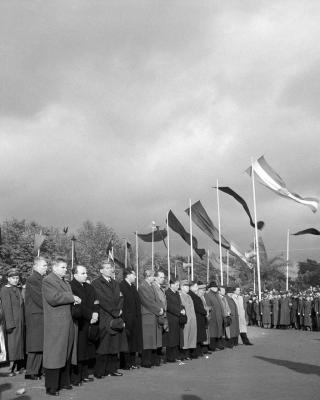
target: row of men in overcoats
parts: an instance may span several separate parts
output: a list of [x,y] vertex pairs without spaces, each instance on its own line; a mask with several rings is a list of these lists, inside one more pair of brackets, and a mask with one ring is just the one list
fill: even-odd
[[[124,271],[123,281],[119,284],[114,278],[114,265],[106,259],[100,266],[100,277],[88,284],[86,267],[76,266],[70,284],[64,280],[67,272],[67,265],[64,258],[57,258],[53,264],[52,272],[45,277],[47,266],[46,260],[40,257],[35,260],[33,274],[27,279],[25,295],[27,364],[26,379],[38,379],[41,374],[42,362],[45,369],[45,386],[48,394],[57,395],[60,389],[72,389],[72,384],[77,385],[94,380],[89,375],[90,361],[95,358],[94,375],[98,380],[108,375],[117,376],[123,375],[118,370],[118,356],[123,369],[138,368],[136,354],[141,353],[141,366],[150,368],[161,363],[163,347],[166,347],[166,358],[169,363],[188,357],[196,358],[206,351],[221,349],[226,345],[230,347],[236,344],[239,332],[245,345],[251,343],[247,340],[243,301],[238,288],[227,289],[229,293],[226,297],[223,289],[213,282],[207,290],[202,283],[172,280],[167,290],[163,291],[164,273],[159,271],[154,274],[151,269],[147,269],[137,292],[134,283],[136,279],[135,272],[129,269]],[[9,287],[0,290],[5,314],[9,356],[10,360],[15,361],[24,358],[23,340],[17,345],[13,338],[23,337],[23,318],[15,318],[17,322],[11,323],[6,304],[10,304],[7,296],[19,298],[19,305],[23,305],[21,294],[12,278],[18,275],[16,271],[11,271],[8,275]]]

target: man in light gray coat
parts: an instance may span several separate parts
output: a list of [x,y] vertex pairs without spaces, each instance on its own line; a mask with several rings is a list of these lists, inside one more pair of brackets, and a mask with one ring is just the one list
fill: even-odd
[[73,294],[70,286],[64,279],[67,272],[67,265],[66,260],[62,257],[57,257],[53,265],[52,271],[48,276],[43,279],[42,293],[43,295],[44,332],[43,365],[46,370],[45,375],[45,385],[47,394],[57,396],[59,393],[59,389],[72,389],[70,382],[70,359],[74,337],[74,331],[73,322],[71,314],[71,304],[81,304],[81,299]]

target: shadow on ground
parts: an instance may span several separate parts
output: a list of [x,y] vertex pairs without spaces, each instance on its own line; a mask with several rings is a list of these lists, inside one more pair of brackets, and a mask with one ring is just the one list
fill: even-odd
[[12,385],[9,383],[3,383],[5,384],[1,384],[0,387],[0,398],[1,400],[1,396],[2,392],[6,391],[10,389],[11,389]]
[[259,356],[255,356],[255,358],[277,365],[282,366],[295,371],[296,372],[304,374],[314,374],[320,376],[320,366],[309,364],[290,361],[286,360],[282,360],[270,358]]
[[182,395],[182,400],[202,400],[201,398],[195,395]]

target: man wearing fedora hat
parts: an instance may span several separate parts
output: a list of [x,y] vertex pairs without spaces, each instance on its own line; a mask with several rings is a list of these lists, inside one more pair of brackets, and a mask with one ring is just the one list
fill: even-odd
[[217,350],[222,350],[225,348],[222,344],[222,338],[224,334],[224,324],[223,326],[224,309],[223,305],[218,293],[218,285],[214,280],[208,285],[208,289],[209,289],[205,295],[205,298],[208,306],[211,307],[210,318],[209,322],[210,342],[210,350],[214,351]]

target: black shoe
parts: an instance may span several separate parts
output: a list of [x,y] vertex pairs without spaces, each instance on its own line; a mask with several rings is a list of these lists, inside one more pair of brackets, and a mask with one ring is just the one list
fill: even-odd
[[107,375],[108,376],[114,376],[118,377],[123,376],[123,374],[119,372],[114,372]]
[[153,366],[149,364],[141,364],[141,367],[144,368],[152,368]]
[[93,382],[94,380],[94,378],[90,377],[86,378],[84,378],[83,377],[82,382],[86,383],[89,382]]
[[73,386],[71,385],[65,385],[61,386],[61,389],[70,390],[74,389],[73,388]]
[[27,374],[26,376],[25,374],[25,379],[30,380],[38,380],[42,379],[38,376],[33,374]]
[[82,382],[72,382],[72,386],[78,386],[76,387],[82,386]]
[[50,389],[47,388],[46,390],[46,394],[48,395],[55,396],[59,396],[59,391],[57,391]]
[[100,379],[104,378],[104,375],[102,375],[94,374],[94,377],[98,379]]

